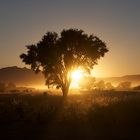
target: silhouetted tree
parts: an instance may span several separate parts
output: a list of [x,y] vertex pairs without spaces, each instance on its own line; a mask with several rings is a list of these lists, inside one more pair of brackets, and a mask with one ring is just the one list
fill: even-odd
[[4,92],[6,89],[6,84],[4,83],[0,83],[0,92]]
[[133,90],[140,90],[140,85],[133,87]]
[[96,89],[100,90],[104,90],[105,88],[105,82],[102,80],[98,82],[95,84]]
[[74,29],[70,29],[66,30],[63,30],[60,35],[59,37],[58,34],[54,32],[47,32],[43,37],[41,41],[40,41],[35,45],[30,45],[26,46],[28,50],[26,55],[23,53],[20,57],[25,64],[31,65],[31,69],[32,69],[36,72],[42,71],[46,78],[46,85],[50,86],[51,85],[56,86],[56,88],[61,88],[64,97],[66,97],[68,93],[71,81],[71,72],[75,69],[80,67],[84,69],[86,72],[90,73],[90,71],[97,62],[97,60],[104,56],[104,54],[109,51],[108,50],[105,43],[100,40],[97,36],[85,34],[82,30]]
[[119,90],[129,90],[131,87],[131,82],[121,82],[121,84],[120,82],[116,88]]
[[15,90],[16,89],[16,85],[14,83],[10,82],[9,84],[8,82],[7,89],[10,90]]
[[112,82],[107,82],[105,85],[106,89],[109,90],[113,90],[114,88],[114,86],[110,83]]

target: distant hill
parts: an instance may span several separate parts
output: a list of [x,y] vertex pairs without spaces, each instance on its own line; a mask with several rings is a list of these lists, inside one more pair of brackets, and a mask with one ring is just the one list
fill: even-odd
[[[25,68],[20,68],[16,66],[12,66],[14,67],[10,67],[2,68],[0,70],[0,82],[4,82],[7,83],[12,82],[16,84],[16,85],[27,86],[44,86],[45,82],[44,76],[40,73],[41,74],[35,74],[32,70]],[[132,82],[133,85],[140,85],[140,74],[136,75],[128,75],[120,77],[115,77],[99,78],[95,78],[98,80],[104,80],[106,82],[110,82],[114,85],[116,85],[121,82],[129,81]]]
[[38,86],[44,85],[45,81],[44,77],[41,73],[39,74],[35,74],[32,70],[25,68],[20,68],[16,66],[12,66],[14,67],[10,67],[2,68],[0,70],[0,82],[8,83],[11,82],[15,83],[16,85],[27,86],[31,86],[40,85]]
[[136,74],[138,75],[127,75],[120,77],[113,77],[99,78],[96,79],[100,80],[104,80],[106,82],[110,82],[114,85],[116,85],[121,82],[127,82],[125,81],[132,82],[132,84],[133,86],[138,85],[140,85],[140,74]]

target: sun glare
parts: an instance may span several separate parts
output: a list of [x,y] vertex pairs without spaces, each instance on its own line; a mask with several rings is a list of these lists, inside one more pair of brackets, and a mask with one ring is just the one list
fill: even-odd
[[69,87],[74,88],[78,88],[79,87],[79,83],[82,79],[83,75],[83,71],[79,69],[78,70],[74,70],[71,74],[72,82],[71,81],[71,86]]

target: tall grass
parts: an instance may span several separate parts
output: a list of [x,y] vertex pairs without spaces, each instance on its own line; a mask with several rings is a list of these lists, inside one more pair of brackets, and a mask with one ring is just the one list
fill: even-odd
[[63,136],[71,136],[72,139],[77,138],[84,137],[90,139],[97,138],[101,139],[104,137],[111,138],[136,139],[140,138],[139,134],[140,132],[140,93],[136,92],[114,92],[116,91],[108,92],[102,92],[97,91],[95,92],[83,92],[79,95],[70,95],[65,101],[61,96],[45,95],[16,95],[0,96],[0,130],[4,131],[3,126],[9,128],[10,124],[12,129],[13,126],[16,133],[18,128],[18,134],[20,134],[24,131],[29,131],[30,135],[34,135],[34,131],[37,128],[42,128],[37,131],[36,135],[40,135],[49,139],[53,138],[54,133],[60,139],[66,138]]

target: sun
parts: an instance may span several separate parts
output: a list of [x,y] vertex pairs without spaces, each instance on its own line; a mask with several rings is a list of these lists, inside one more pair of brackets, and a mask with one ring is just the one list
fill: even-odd
[[71,76],[73,81],[79,81],[82,77],[82,71],[80,70],[76,70],[72,72]]
[[72,83],[71,81],[71,86],[69,87],[74,88],[78,88],[79,86],[79,82],[82,80],[83,76],[83,71],[79,69],[75,70],[71,73]]

